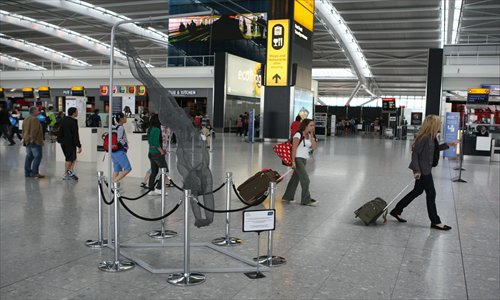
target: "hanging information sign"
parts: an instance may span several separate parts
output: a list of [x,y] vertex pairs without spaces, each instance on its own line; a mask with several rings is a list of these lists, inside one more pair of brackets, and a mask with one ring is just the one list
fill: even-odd
[[268,29],[269,35],[267,45],[266,72],[266,86],[288,86],[289,56],[289,41],[290,21],[286,19],[281,20],[268,20]]

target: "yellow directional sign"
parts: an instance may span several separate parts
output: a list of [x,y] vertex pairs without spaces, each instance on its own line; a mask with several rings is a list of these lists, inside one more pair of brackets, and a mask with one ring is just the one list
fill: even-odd
[[288,84],[289,49],[289,40],[290,22],[287,18],[282,20],[268,20],[268,34],[267,47],[266,70],[266,86],[287,86]]
[[488,94],[490,93],[490,89],[486,88],[468,88],[468,94]]
[[312,0],[295,0],[294,5],[294,20],[299,23],[306,28],[311,31],[313,31],[314,21],[314,1]]

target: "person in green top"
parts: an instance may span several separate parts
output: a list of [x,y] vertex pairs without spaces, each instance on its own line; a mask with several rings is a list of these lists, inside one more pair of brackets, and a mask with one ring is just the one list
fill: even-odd
[[148,138],[149,150],[148,157],[150,161],[151,167],[151,174],[149,178],[148,185],[149,189],[151,189],[153,194],[161,194],[161,182],[159,181],[154,189],[154,184],[155,180],[160,168],[167,168],[166,160],[164,156],[165,152],[162,146],[161,124],[159,118],[157,114],[150,117],[150,126],[148,130]]
[[49,106],[47,114],[48,120],[49,118],[48,126],[50,131],[56,123],[56,117],[53,111],[53,106]]

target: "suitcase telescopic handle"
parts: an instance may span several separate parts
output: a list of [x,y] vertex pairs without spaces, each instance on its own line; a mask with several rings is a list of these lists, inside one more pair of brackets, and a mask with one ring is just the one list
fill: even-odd
[[412,179],[395,197],[387,204],[383,210],[383,223],[385,224],[387,223],[387,219],[388,209],[393,202],[411,185],[415,180],[416,179]]

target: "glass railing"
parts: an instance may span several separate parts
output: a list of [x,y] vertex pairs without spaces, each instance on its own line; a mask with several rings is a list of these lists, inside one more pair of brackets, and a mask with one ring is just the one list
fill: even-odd
[[[200,55],[198,56],[149,56],[143,60],[155,68],[176,67],[191,67],[198,66],[196,67],[213,66],[214,64],[214,55]],[[81,58],[78,58],[90,64],[92,66],[83,69],[109,69],[109,59],[90,57],[85,57]],[[49,70],[70,70],[73,68],[68,68],[66,65],[51,61],[33,61],[34,64],[41,66]],[[0,65],[2,71],[24,70],[9,67],[5,65]],[[115,63],[116,68],[125,68],[125,66],[116,62]]]

